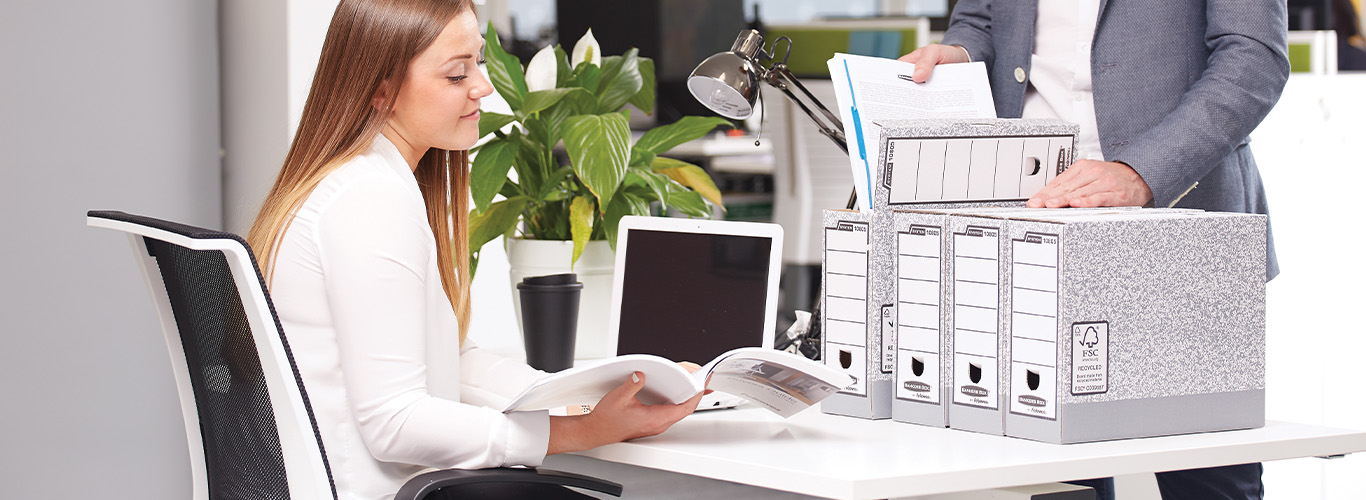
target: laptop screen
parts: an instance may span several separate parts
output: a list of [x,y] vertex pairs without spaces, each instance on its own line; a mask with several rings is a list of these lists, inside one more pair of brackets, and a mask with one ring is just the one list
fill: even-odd
[[621,278],[618,338],[618,354],[652,354],[678,361],[689,361],[704,364],[720,354],[736,348],[761,346],[765,336],[773,333],[765,331],[773,239],[769,237],[668,231],[636,228],[630,230]]

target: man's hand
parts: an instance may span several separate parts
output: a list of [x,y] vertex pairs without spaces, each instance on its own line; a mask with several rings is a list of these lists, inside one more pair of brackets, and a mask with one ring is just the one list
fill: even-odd
[[1124,163],[1089,160],[1079,160],[1028,200],[1027,207],[1034,208],[1143,206],[1153,199],[1152,193],[1149,187],[1137,172]]
[[932,44],[920,48],[899,58],[901,61],[913,63],[916,67],[912,74],[912,80],[916,83],[924,83],[929,79],[934,68],[937,64],[956,63],[965,63],[970,61],[966,50],[959,46]]

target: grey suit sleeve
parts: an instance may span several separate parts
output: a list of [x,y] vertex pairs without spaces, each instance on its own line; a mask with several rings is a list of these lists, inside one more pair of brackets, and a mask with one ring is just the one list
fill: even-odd
[[942,43],[946,45],[959,45],[965,47],[972,61],[983,61],[990,67],[994,57],[994,47],[992,43],[992,24],[990,8],[990,0],[960,0],[956,5],[952,13],[950,25],[943,38]]
[[[1142,176],[1152,190],[1156,205],[1165,206],[1208,173],[1239,146],[1268,113],[1279,98],[1290,73],[1287,52],[1287,15],[1285,2],[1280,0],[1209,0],[1206,9],[1207,22],[1206,45],[1211,51],[1205,71],[1184,95],[1178,106],[1156,125],[1132,140],[1110,159],[1128,164]],[[1152,58],[1179,57],[1174,54],[1150,54]]]

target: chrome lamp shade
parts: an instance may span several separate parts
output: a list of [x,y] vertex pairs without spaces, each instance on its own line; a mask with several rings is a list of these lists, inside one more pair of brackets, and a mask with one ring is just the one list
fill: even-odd
[[752,115],[758,95],[763,69],[751,60],[742,57],[735,52],[722,52],[711,56],[698,65],[687,80],[688,89],[697,100],[716,113],[729,119],[742,120]]
[[[823,134],[830,138],[843,151],[848,152],[847,143],[840,120],[796,79],[786,67],[786,60],[791,51],[791,40],[783,36],[773,43],[776,48],[778,41],[787,40],[787,53],[780,62],[763,49],[763,38],[757,30],[746,30],[741,32],[729,51],[718,53],[709,57],[696,67],[687,80],[689,91],[699,102],[717,114],[732,120],[743,120],[752,115],[759,97],[759,86],[766,83],[780,90],[817,124]],[[773,60],[771,67],[765,69],[759,59]],[[801,97],[791,91],[793,87],[800,91]]]

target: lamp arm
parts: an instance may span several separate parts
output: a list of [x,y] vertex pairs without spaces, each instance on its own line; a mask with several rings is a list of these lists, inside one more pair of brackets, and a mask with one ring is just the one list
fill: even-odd
[[772,71],[779,73],[782,78],[796,86],[822,113],[832,124],[842,132],[843,128],[841,120],[807,89],[787,68],[785,63],[774,64]]
[[[782,91],[805,112],[805,114],[815,122],[822,134],[830,138],[843,152],[848,153],[847,139],[844,133],[842,122],[791,74],[783,63],[774,64],[767,74],[766,82]],[[813,105],[818,108],[824,117],[825,121],[802,100],[790,90],[789,85],[797,87]]]

